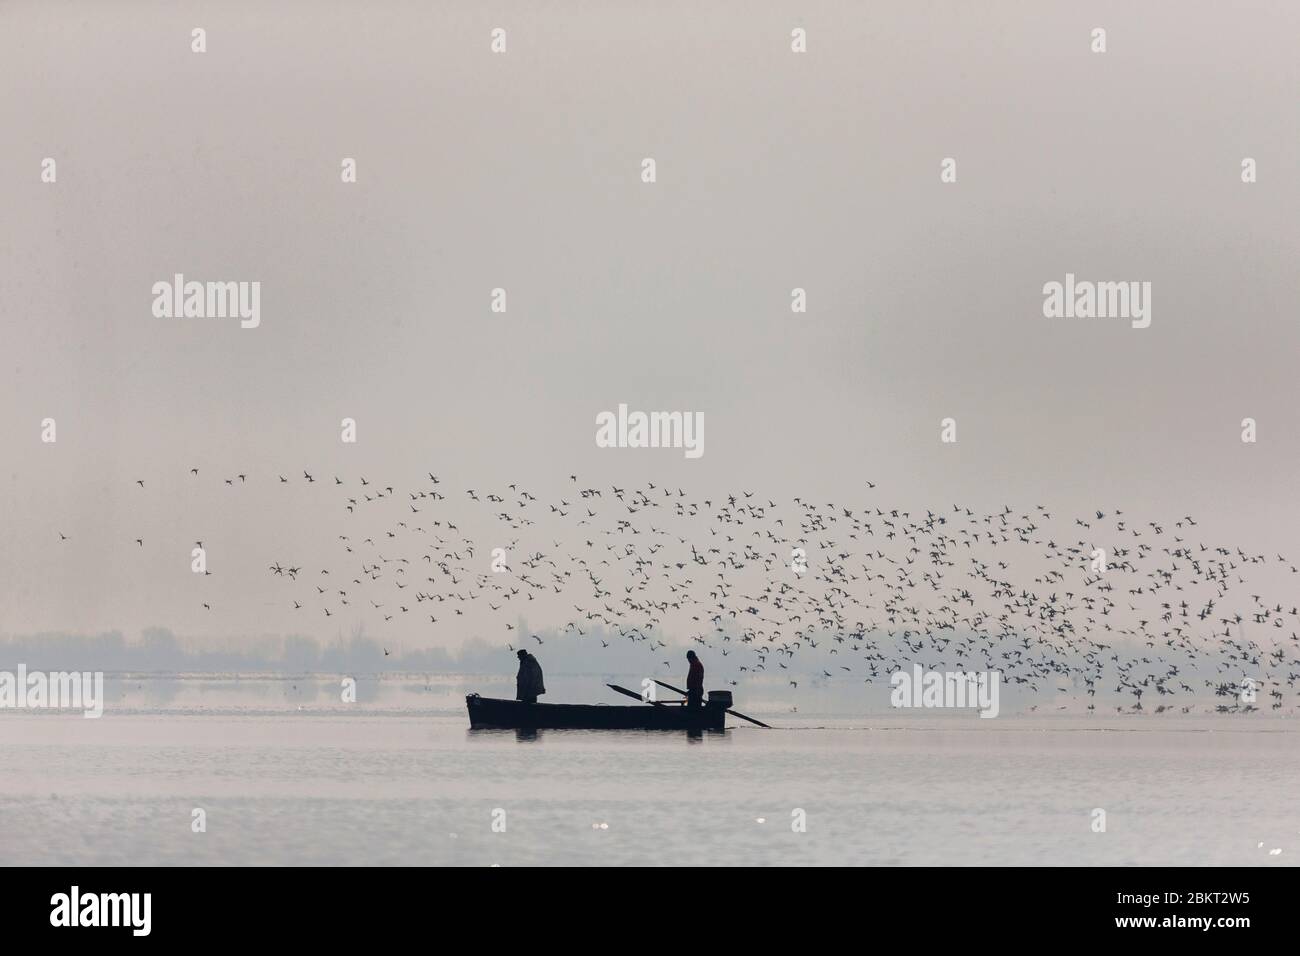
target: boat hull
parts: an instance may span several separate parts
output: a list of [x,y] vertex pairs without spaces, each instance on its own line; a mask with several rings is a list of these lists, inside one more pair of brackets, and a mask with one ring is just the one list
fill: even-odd
[[473,694],[466,698],[471,727],[475,729],[599,729],[624,730],[725,730],[726,708],[718,704],[706,704],[695,709],[677,705],[636,705],[632,706],[534,703],[488,698]]

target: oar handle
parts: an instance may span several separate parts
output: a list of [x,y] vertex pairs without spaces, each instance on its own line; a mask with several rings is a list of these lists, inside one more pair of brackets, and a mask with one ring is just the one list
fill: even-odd
[[[725,713],[750,722],[766,729],[772,729],[769,725],[728,708]],[[665,688],[688,697],[689,693],[665,682],[655,679],[654,683]]]
[[607,684],[606,686],[615,691],[624,695],[655,706],[665,706],[660,702],[651,700],[647,700],[635,692],[617,685]]
[[655,679],[653,682],[658,685],[681,695],[685,697],[689,696],[688,692],[662,681]]

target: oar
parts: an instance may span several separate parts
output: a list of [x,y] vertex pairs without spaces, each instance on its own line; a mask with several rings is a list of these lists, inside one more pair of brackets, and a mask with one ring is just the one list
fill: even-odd
[[[745,720],[764,728],[768,729],[772,729],[769,725],[728,708],[725,713]],[[687,692],[664,682],[657,680],[653,681],[660,686],[685,696],[689,696]]]
[[650,700],[646,700],[639,694],[633,691],[617,685],[607,684],[606,686],[615,691],[626,696],[631,697],[646,703],[649,703],[655,706],[666,706],[661,702]]

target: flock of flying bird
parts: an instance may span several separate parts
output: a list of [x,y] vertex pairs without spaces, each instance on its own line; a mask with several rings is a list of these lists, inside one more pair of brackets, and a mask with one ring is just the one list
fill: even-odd
[[[1122,712],[1294,710],[1300,671],[1299,610],[1249,592],[1246,573],[1300,574],[1289,560],[1201,542],[1190,515],[1167,524],[1136,520],[1116,509],[1062,520],[1042,506],[984,512],[956,505],[919,513],[866,503],[777,502],[744,490],[707,499],[645,481],[642,487],[588,487],[570,474],[565,492],[545,501],[518,485],[452,491],[431,472],[410,488],[331,476],[320,483],[339,495],[348,533],[338,535],[342,564],[313,568],[288,555],[270,563],[269,573],[294,588],[292,609],[310,616],[378,619],[386,632],[455,639],[483,629],[509,648],[545,638],[517,632],[525,610],[558,620],[553,629],[603,648],[620,639],[643,647],[656,663],[673,654],[665,634],[687,637],[725,677],[778,676],[792,691],[808,681],[887,682],[900,669],[1001,671],[1004,683],[1058,709],[1110,707]],[[306,470],[301,478],[277,475],[278,484],[317,483]],[[864,482],[862,496],[872,499],[875,483]]]

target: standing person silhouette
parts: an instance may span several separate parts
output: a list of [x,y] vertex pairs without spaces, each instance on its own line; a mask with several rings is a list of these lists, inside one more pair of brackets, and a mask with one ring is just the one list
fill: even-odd
[[517,653],[520,665],[517,675],[517,690],[516,699],[526,703],[536,703],[538,696],[545,694],[542,669],[536,657],[530,654],[525,649],[520,649]]
[[693,650],[688,650],[687,658],[690,663],[687,681],[687,706],[694,708],[702,706],[704,691],[704,669],[702,663]]

